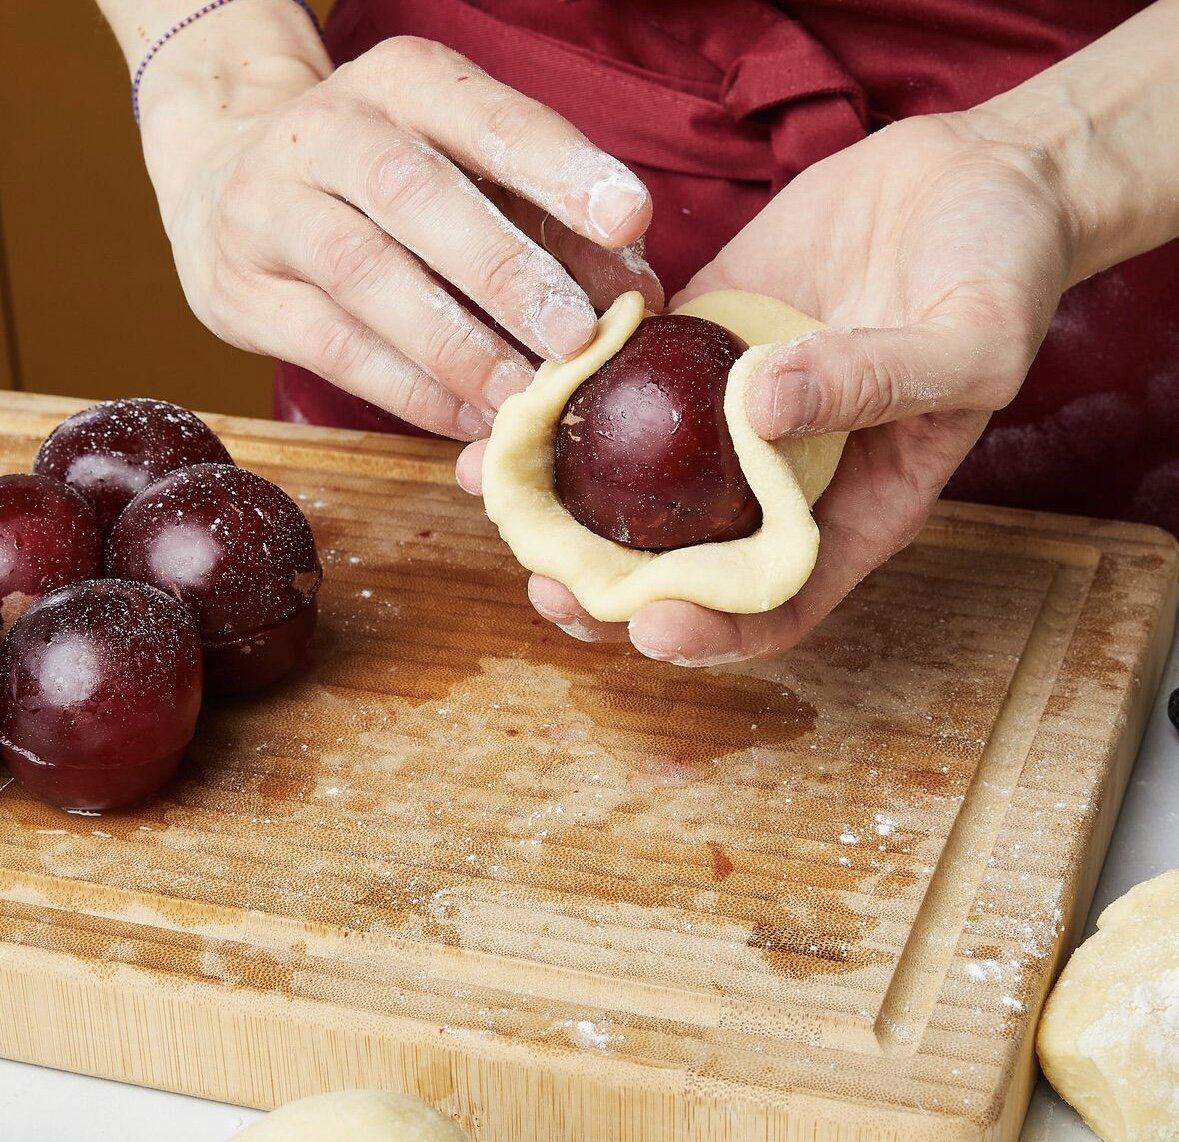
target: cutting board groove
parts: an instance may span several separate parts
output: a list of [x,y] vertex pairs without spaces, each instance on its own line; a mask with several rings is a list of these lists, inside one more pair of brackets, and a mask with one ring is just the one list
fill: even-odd
[[938,935],[961,930],[966,923],[976,887],[982,879],[1030,751],[1097,564],[1097,551],[1076,551],[1077,564],[1060,566],[1054,575],[984,748],[905,946],[896,965],[875,1024],[877,1038],[886,1054],[914,1053],[943,986],[955,949]]
[[[917,1142],[1015,1139],[1034,1077],[1030,1033],[1052,977],[1084,917],[1169,639],[1175,608],[1176,544],[1152,529],[943,503],[914,544],[873,575],[799,648],[779,662],[691,672],[644,661],[625,648],[574,644],[531,614],[520,573],[473,502],[452,486],[453,448],[442,444],[211,417],[237,459],[280,481],[308,511],[326,567],[312,669],[274,693],[207,712],[183,779],[141,812],[79,819],[36,805],[14,784],[0,791],[0,1054],[260,1106],[343,1085],[411,1088],[452,1114],[477,1142]],[[41,439],[75,404],[0,394],[0,470],[24,469]]]

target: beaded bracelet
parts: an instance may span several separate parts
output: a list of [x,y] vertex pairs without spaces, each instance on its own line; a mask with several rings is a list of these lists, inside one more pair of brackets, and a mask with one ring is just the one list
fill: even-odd
[[[144,72],[151,61],[163,46],[178,33],[204,16],[231,2],[231,0],[209,0],[202,7],[179,21],[165,32],[152,43],[135,71],[131,86],[131,99],[133,115],[137,124],[140,122],[139,89]],[[321,31],[317,16],[307,0],[292,0],[307,13],[315,27],[317,32]]]

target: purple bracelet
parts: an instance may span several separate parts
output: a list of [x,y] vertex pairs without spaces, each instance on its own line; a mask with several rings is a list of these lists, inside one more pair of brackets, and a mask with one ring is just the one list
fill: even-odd
[[[148,65],[165,43],[181,31],[204,16],[231,2],[231,0],[210,0],[206,4],[171,27],[151,44],[136,70],[133,77],[131,87],[131,100],[133,114],[137,125],[140,121],[139,90],[143,75]],[[318,33],[320,29],[318,18],[307,0],[292,0],[308,14]]]

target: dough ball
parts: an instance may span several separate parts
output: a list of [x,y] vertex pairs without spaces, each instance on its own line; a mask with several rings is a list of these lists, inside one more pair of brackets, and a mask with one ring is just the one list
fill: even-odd
[[452,1123],[420,1099],[407,1094],[375,1090],[352,1090],[315,1095],[282,1106],[235,1136],[234,1142],[416,1142],[469,1142],[467,1136]]
[[1097,931],[1075,951],[1050,996],[1037,1033],[1037,1048],[1044,1073],[1058,1093],[1076,1109],[1103,1142],[1175,1142],[1179,1137],[1179,868],[1136,886],[1101,912]]

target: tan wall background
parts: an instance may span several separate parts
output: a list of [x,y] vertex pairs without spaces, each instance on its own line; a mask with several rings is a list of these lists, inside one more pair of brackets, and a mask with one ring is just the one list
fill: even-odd
[[[269,415],[271,362],[223,345],[194,318],[184,302],[143,164],[129,101],[129,79],[116,44],[91,0],[0,0],[0,387],[96,399],[135,395],[157,396],[199,409],[259,416]],[[331,0],[318,0],[315,6],[323,16]]]

